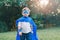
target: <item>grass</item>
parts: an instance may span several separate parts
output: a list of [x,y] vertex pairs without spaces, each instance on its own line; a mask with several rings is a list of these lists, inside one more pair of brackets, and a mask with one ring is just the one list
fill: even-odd
[[[56,28],[51,28],[39,30],[37,32],[39,39],[40,40],[60,40],[60,27],[54,27]],[[10,32],[0,33],[0,40],[15,40],[16,36],[16,31],[14,32]]]
[[60,27],[57,28],[56,26],[55,28],[51,28],[42,30],[38,30],[39,40],[41,39],[42,40],[60,40]]
[[0,40],[15,40],[16,36],[16,32],[8,32],[4,33],[0,33]]

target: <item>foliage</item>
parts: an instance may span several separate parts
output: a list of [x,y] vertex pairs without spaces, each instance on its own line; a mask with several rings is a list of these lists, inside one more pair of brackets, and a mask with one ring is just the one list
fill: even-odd
[[[56,26],[56,25],[60,25],[59,23],[60,23],[60,20],[59,19],[60,19],[60,14],[58,14],[57,16],[53,16],[53,15],[50,16],[50,15],[46,15],[44,14],[44,15],[41,15],[41,11],[38,9],[38,7],[37,8],[34,6],[35,5],[35,2],[33,2],[34,5],[32,5],[32,2],[30,0],[0,0],[0,21],[2,22],[0,23],[1,25],[7,25],[5,27],[7,26],[7,28],[4,28],[7,29],[7,31],[11,31],[11,29],[15,29],[15,22],[19,17],[23,16],[21,15],[22,9],[24,6],[28,6],[31,9],[31,15],[30,15],[33,19],[35,22],[37,24],[38,28],[43,28],[48,26],[45,26],[45,23],[47,25],[49,24],[49,25],[52,24]],[[3,30],[2,26],[0,26],[2,29],[1,30]],[[30,7],[32,5],[33,7]],[[53,6],[54,9],[54,6]],[[51,0],[52,1],[52,0]],[[38,10],[37,9],[38,9]],[[45,10],[44,10],[45,11]],[[48,13],[49,14],[49,13]],[[4,27],[4,26],[3,27]],[[49,26],[48,27],[49,27]]]
[[1,21],[0,22],[0,32],[4,32],[8,31],[8,27],[6,23]]

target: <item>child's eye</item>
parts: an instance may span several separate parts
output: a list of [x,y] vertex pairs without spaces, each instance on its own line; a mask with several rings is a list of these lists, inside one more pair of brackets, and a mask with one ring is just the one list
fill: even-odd
[[27,13],[28,15],[29,11],[28,10],[24,10],[23,13]]

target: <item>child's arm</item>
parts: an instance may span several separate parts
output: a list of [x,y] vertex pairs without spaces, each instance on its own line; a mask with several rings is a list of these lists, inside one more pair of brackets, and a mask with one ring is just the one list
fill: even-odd
[[18,22],[18,29],[19,35],[23,35],[22,34],[21,22]]

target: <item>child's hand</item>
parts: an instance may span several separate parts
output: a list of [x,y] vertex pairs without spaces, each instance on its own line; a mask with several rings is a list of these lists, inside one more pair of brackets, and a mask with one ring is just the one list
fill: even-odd
[[22,36],[22,32],[19,32],[19,35]]

